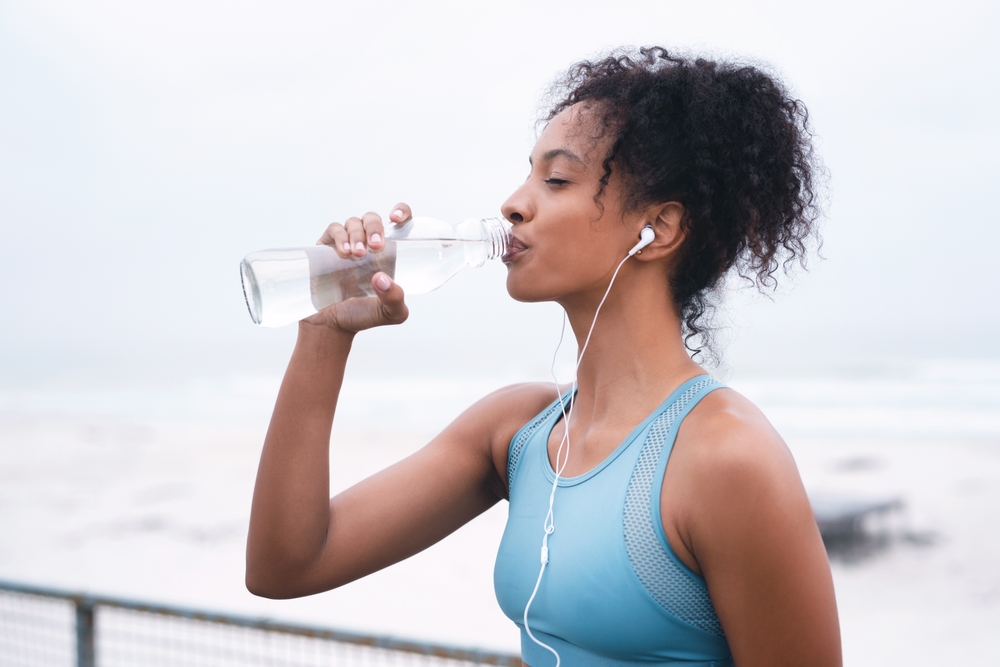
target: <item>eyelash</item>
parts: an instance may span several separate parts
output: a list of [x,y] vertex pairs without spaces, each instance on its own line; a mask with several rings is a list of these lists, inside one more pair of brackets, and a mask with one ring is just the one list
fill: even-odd
[[568,181],[564,179],[555,178],[551,178],[544,181],[546,184],[559,186],[560,185],[564,185],[568,183]]

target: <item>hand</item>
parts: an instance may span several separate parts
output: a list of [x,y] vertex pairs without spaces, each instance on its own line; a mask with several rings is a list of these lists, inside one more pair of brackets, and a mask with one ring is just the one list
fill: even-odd
[[[333,305],[304,320],[302,324],[328,327],[340,332],[352,334],[373,327],[401,323],[407,319],[408,313],[402,288],[381,271],[372,276],[372,285],[377,296],[352,298]],[[377,213],[369,212],[360,217],[352,217],[342,224],[337,222],[330,224],[317,243],[331,246],[342,257],[365,257],[369,248],[381,249],[385,244],[382,218]],[[390,217],[391,223],[402,224],[412,217],[411,208],[403,202],[394,207]]]

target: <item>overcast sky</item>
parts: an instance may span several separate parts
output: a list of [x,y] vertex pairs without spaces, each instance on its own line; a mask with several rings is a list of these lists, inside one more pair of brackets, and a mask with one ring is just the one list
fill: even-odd
[[[1000,337],[1000,218],[997,201],[1000,164],[1000,4],[994,2],[528,2],[235,2],[174,0],[170,3],[30,0],[0,2],[0,370],[0,374],[23,381],[60,375],[266,373],[281,369],[295,329],[265,330],[252,326],[241,297],[237,262],[253,249],[313,243],[328,222],[407,200],[418,213],[449,220],[492,215],[526,174],[540,98],[547,84],[571,63],[621,44],[655,44],[723,57],[742,56],[769,63],[808,107],[830,178],[824,257],[773,302],[738,297],[731,312],[729,360],[734,365],[887,358],[997,357]],[[356,370],[406,367],[406,373],[512,375],[544,369],[559,332],[555,306],[513,304],[503,291],[503,266],[464,273],[434,294],[411,298],[412,320],[398,329],[374,332],[358,343]]]

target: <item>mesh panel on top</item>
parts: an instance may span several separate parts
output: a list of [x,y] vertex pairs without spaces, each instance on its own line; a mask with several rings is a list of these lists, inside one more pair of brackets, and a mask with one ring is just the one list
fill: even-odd
[[718,384],[713,378],[705,378],[691,386],[655,420],[648,434],[630,479],[624,507],[624,536],[629,558],[640,581],[654,599],[669,613],[694,626],[719,636],[724,635],[704,582],[683,569],[666,551],[656,535],[651,504],[651,497],[655,472],[668,435],[677,418],[697,394],[709,386]]
[[526,444],[538,428],[556,411],[561,409],[561,403],[565,403],[567,408],[572,390],[561,396],[560,402],[556,402],[540,414],[536,418],[520,431],[511,444],[509,448],[507,470],[508,496],[512,490],[514,473],[520,456]]

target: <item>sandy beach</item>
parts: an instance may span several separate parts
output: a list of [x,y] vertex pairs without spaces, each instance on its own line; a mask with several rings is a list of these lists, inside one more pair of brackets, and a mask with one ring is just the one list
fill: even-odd
[[[161,399],[109,414],[111,399],[74,411],[60,406],[67,398],[4,394],[0,424],[0,578],[484,648],[517,650],[518,634],[499,609],[492,594],[492,562],[505,520],[506,505],[499,505],[436,546],[396,566],[338,590],[301,600],[271,601],[253,597],[243,587],[243,550],[253,480],[273,384],[264,382],[241,394],[197,391],[169,407],[173,418],[149,408]],[[832,559],[847,665],[992,663],[1000,658],[993,636],[1000,623],[1000,544],[995,511],[1000,505],[1000,432],[990,383],[984,400],[970,407],[958,397],[946,417],[965,421],[936,429],[910,382],[904,402],[889,390],[860,382],[875,394],[837,403],[838,383],[820,382],[789,389],[787,383],[768,380],[739,386],[761,404],[789,442],[809,492],[857,499],[901,499],[905,508],[890,519],[886,543],[859,556]],[[473,394],[481,394],[490,382],[428,382],[423,399],[378,428],[364,428],[374,387],[357,382],[333,436],[333,490],[345,487],[418,448]],[[937,383],[924,398],[939,404],[933,392],[949,390]]]

